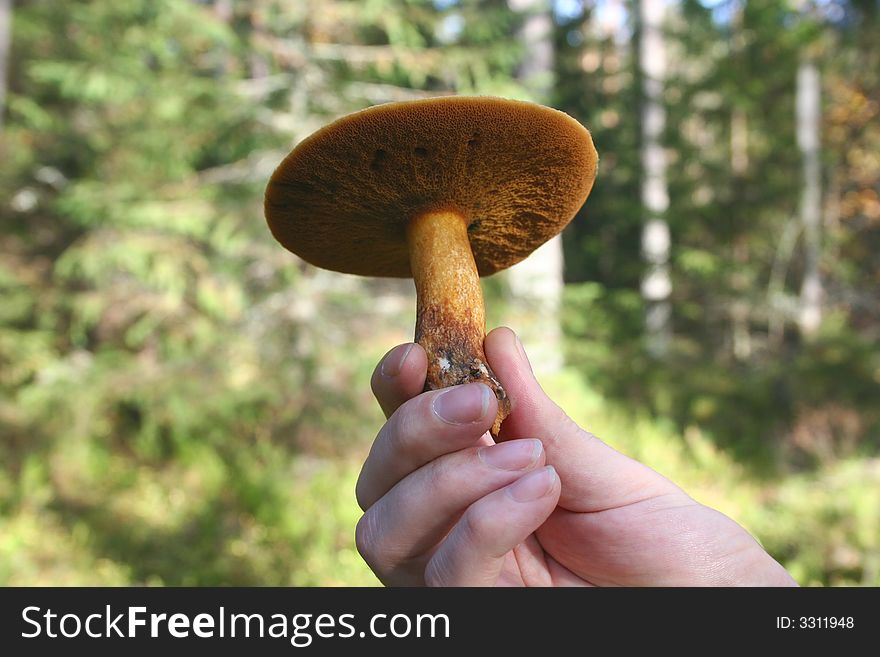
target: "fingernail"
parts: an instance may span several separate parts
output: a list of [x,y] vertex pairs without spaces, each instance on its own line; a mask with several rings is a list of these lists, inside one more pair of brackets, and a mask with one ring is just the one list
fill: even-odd
[[516,347],[518,352],[523,361],[528,365],[531,371],[531,365],[522,343],[518,335],[515,335],[515,341]]
[[493,394],[488,387],[482,384],[467,384],[446,390],[433,399],[432,406],[434,413],[443,421],[450,424],[460,424],[478,421],[484,417],[488,410],[490,400]]
[[484,463],[492,468],[515,471],[525,469],[536,461],[542,450],[542,443],[534,438],[524,440],[515,440],[481,448],[477,453]]
[[541,498],[549,493],[555,483],[557,476],[555,469],[551,466],[545,466],[545,467],[527,474],[509,486],[507,490],[512,498],[518,502],[530,502]]
[[413,343],[408,343],[394,348],[383,360],[380,369],[382,375],[390,378],[398,376],[407,357],[414,345]]

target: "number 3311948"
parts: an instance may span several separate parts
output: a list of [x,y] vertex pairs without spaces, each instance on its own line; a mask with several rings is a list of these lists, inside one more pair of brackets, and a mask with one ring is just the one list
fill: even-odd
[[776,619],[776,625],[777,629],[854,629],[854,618],[850,616],[842,616],[838,617],[832,616],[802,616],[798,617],[778,616]]

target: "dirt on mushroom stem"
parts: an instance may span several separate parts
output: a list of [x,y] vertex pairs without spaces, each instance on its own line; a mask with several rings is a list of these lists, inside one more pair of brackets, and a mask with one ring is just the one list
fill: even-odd
[[486,359],[483,348],[485,333],[485,311],[479,276],[468,238],[466,218],[451,209],[424,212],[413,218],[406,227],[412,271],[417,293],[417,313],[415,339],[426,351],[428,358],[428,370],[425,389],[432,390],[472,382],[483,383],[492,389],[498,401],[498,413],[491,429],[492,436],[497,438],[502,422],[510,412],[510,400]]

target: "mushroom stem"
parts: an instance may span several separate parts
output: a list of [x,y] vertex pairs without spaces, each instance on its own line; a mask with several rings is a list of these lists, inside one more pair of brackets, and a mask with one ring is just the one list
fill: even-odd
[[406,227],[411,267],[417,294],[417,313],[415,339],[427,352],[428,368],[425,390],[432,390],[470,382],[484,383],[493,390],[498,400],[498,412],[490,433],[497,438],[502,421],[510,412],[510,400],[486,361],[483,346],[485,334],[485,310],[479,276],[468,238],[467,221],[461,214],[447,210],[425,212],[413,218]]

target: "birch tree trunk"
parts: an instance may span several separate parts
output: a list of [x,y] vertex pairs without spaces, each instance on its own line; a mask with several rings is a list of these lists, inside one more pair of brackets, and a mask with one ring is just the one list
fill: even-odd
[[797,76],[796,103],[797,139],[803,162],[803,174],[800,214],[803,233],[804,259],[804,273],[801,290],[798,323],[802,334],[811,335],[818,329],[822,316],[821,304],[823,292],[819,269],[821,248],[820,239],[821,197],[820,130],[820,76],[815,64],[808,59],[803,59],[799,66]]
[[[563,285],[563,257],[561,236],[557,236],[532,253],[527,259],[508,270],[506,279],[510,291],[509,308],[509,321],[520,336],[530,355],[531,362],[537,373],[553,373],[563,365],[560,315]],[[550,0],[508,0],[508,5],[512,10],[524,13],[524,21],[519,36],[524,46],[524,56],[517,72],[518,79],[530,90],[532,98],[539,102],[548,102],[554,76],[553,23]]]
[[[748,270],[750,250],[748,236],[743,233],[733,239],[732,248],[732,259],[735,264],[730,275],[730,284],[734,294],[729,309],[732,324],[731,339],[734,358],[742,361],[749,358],[752,351],[750,325],[751,306],[748,300],[749,277]],[[748,115],[744,107],[735,105],[731,110],[730,133],[730,168],[732,176],[733,198],[744,198],[745,184],[749,167],[749,126]],[[731,58],[736,62],[741,60],[745,43],[743,24],[745,8],[743,4],[738,4],[731,22]]]
[[639,47],[639,65],[642,83],[641,128],[641,155],[642,173],[641,198],[645,215],[641,241],[642,254],[645,261],[645,272],[641,284],[641,293],[645,307],[645,327],[648,352],[660,358],[667,353],[671,336],[671,306],[670,297],[672,289],[669,266],[671,240],[669,226],[664,216],[669,204],[666,174],[666,156],[662,143],[666,115],[662,97],[666,72],[666,54],[664,37],[662,32],[665,0],[641,0],[637,2],[640,32]]
[[3,128],[6,106],[7,78],[7,74],[9,63],[9,56],[11,39],[12,0],[0,0],[0,132]]

